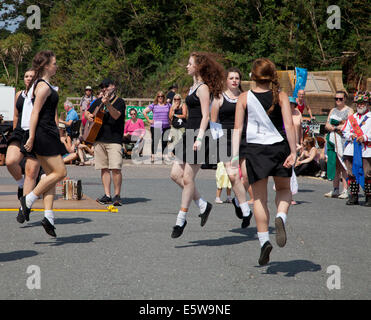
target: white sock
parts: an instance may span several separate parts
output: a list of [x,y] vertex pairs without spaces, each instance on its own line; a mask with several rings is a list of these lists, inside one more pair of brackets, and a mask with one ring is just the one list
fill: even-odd
[[186,218],[187,212],[184,212],[180,210],[177,217],[176,224],[176,225],[181,226],[183,226],[185,222]]
[[48,219],[51,224],[54,225],[54,214],[53,210],[45,210],[44,212],[44,216]]
[[38,196],[36,196],[33,192],[32,190],[30,193],[26,195],[26,206],[29,208],[31,208],[33,204],[38,198]]
[[22,176],[23,177],[19,180],[16,180],[17,183],[19,188],[23,188],[24,182],[24,177]]
[[240,204],[240,207],[242,211],[243,217],[248,217],[251,213],[251,211],[247,201],[244,203]]
[[286,224],[287,216],[287,214],[283,212],[279,212],[278,214],[277,212],[276,218],[281,217],[283,221],[285,225]]
[[230,196],[227,196],[227,200],[230,201],[232,200],[232,196],[228,195]]
[[238,201],[237,197],[234,197],[236,206],[239,207],[240,207],[239,201]]
[[263,247],[264,244],[268,241],[269,241],[269,231],[265,232],[257,232],[259,241],[260,242],[260,246]]
[[205,211],[207,206],[207,202],[200,197],[198,200],[194,200],[195,203],[200,210],[201,215],[204,211]]

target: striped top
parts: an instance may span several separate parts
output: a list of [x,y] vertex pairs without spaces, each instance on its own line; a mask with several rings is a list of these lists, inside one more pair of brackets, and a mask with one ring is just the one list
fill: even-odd
[[153,124],[151,124],[151,127],[160,128],[168,128],[170,127],[169,118],[169,113],[171,106],[170,102],[162,106],[152,103],[153,104],[149,105],[149,109],[153,112]]

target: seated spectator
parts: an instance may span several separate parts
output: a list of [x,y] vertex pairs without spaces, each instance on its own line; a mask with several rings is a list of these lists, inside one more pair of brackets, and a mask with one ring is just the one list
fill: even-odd
[[295,164],[295,173],[298,177],[300,175],[315,176],[320,169],[319,162],[319,154],[315,145],[315,139],[311,137],[306,137],[303,142],[303,150]]
[[[127,121],[126,121],[124,129],[123,142],[124,143],[123,147],[125,152],[127,152],[127,146],[124,144],[141,143],[142,140],[146,132],[145,129],[144,123],[142,119],[137,118],[137,113],[136,109],[132,108],[131,110],[130,108],[129,114],[131,118]],[[141,154],[143,150],[140,150],[139,154]]]
[[64,144],[66,149],[68,153],[62,155],[63,160],[65,164],[70,163],[78,158],[77,150],[77,146],[76,143],[72,143],[72,141],[71,137],[67,135],[65,125],[61,123],[59,125],[60,141]]
[[89,165],[93,165],[94,163],[94,146],[90,146],[83,143],[79,143],[77,146],[77,151],[79,163],[80,166]]
[[319,176],[322,178],[326,179],[327,177],[327,157],[325,145],[325,139],[320,137],[317,137],[317,141],[319,148],[318,147],[319,159],[320,169]]
[[69,135],[72,133],[71,126],[73,122],[79,120],[79,117],[76,111],[74,110],[73,105],[70,101],[67,100],[64,104],[64,108],[66,112],[66,120],[59,119],[59,123],[61,123],[65,125],[68,136]]

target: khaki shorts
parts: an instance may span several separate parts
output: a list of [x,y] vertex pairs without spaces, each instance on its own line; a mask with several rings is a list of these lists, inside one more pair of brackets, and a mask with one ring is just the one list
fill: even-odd
[[96,170],[107,169],[120,169],[121,171],[123,161],[122,154],[122,145],[115,143],[108,143],[98,142],[94,144],[94,148],[95,168]]

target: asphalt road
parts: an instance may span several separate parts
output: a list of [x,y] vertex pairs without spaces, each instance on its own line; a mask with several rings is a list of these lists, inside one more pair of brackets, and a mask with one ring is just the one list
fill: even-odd
[[[187,225],[182,236],[176,240],[170,237],[180,203],[181,191],[169,178],[170,166],[160,165],[148,165],[136,166],[127,161],[123,169],[124,178],[122,196],[125,204],[115,213],[56,212],[56,239],[50,238],[40,225],[43,213],[32,213],[30,222],[21,225],[15,221],[16,212],[0,212],[0,299],[54,299],[73,300],[77,299],[162,300],[233,300],[280,300],[284,299],[315,300],[370,299],[370,254],[371,240],[370,233],[371,209],[360,206],[346,206],[344,200],[323,198],[323,194],[331,190],[331,182],[310,178],[299,178],[299,192],[295,197],[298,205],[291,207],[287,223],[288,243],[283,249],[275,244],[274,213],[274,193],[271,180],[269,186],[269,206],[271,213],[270,237],[273,248],[269,265],[260,267],[257,262],[260,252],[255,221],[246,229],[242,229],[231,204],[214,205],[207,224],[201,228],[196,206],[192,203]],[[82,179],[84,193],[94,199],[102,195],[100,173],[91,167],[68,166],[68,176]],[[215,198],[215,170],[201,170],[198,175],[197,186],[205,199],[213,202]],[[0,166],[0,183],[9,184],[13,182],[5,168]],[[223,190],[222,199],[226,196]]]

